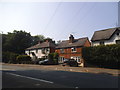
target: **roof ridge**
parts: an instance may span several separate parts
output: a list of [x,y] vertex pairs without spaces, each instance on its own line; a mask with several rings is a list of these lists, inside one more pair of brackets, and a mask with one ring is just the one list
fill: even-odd
[[120,28],[120,27],[117,27],[113,28],[108,28],[96,31],[95,32],[105,31],[110,30],[111,30],[115,29]]
[[[75,40],[84,39],[89,37],[81,37],[83,38],[73,39]],[[68,40],[62,40],[62,42],[65,41],[70,41]]]

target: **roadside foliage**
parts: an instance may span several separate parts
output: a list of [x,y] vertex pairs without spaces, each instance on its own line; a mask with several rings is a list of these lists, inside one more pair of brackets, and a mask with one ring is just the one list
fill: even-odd
[[95,65],[100,67],[109,68],[119,68],[120,64],[119,66],[120,60],[120,45],[116,44],[112,45],[103,45],[91,47],[84,47],[82,50],[83,55],[82,55],[84,60],[86,61],[84,62],[88,62],[87,63]]

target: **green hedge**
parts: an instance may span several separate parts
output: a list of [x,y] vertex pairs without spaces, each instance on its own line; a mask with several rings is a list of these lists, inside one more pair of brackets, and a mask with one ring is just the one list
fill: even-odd
[[26,55],[21,55],[11,52],[2,52],[2,62],[6,63],[10,63],[17,64],[17,63],[22,64],[33,64],[35,62],[32,61],[30,56]]
[[16,57],[17,62],[20,64],[34,64],[34,61],[32,61],[30,56],[26,55],[20,55]]
[[27,55],[19,55],[19,57],[18,55],[16,59],[19,61],[30,61],[31,59],[31,57]]
[[17,63],[16,58],[19,54],[18,54],[11,52],[2,52],[2,62],[7,63]]
[[119,65],[118,65],[120,62],[120,45],[116,45],[118,44],[114,45],[106,45],[105,47],[105,45],[90,47],[84,47],[82,50],[83,55],[82,55],[84,60],[88,63],[91,64],[96,65],[100,67],[113,68],[119,68]]

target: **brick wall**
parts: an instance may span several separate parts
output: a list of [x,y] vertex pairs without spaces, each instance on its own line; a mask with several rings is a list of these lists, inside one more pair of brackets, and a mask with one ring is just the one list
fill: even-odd
[[72,48],[66,48],[65,50],[64,48],[64,53],[60,53],[60,49],[56,49],[55,53],[56,52],[60,54],[59,55],[64,57],[65,58],[70,58],[72,56],[82,56],[82,48],[76,48],[76,52],[72,52],[71,49]]
[[[82,47],[77,47],[76,50],[76,52],[72,52],[71,49],[72,48],[68,48],[64,49],[64,53],[62,53],[61,54],[60,49],[56,49],[55,52],[59,53],[59,56],[61,56],[65,58],[71,58],[71,56],[82,56]],[[83,45],[86,47],[90,47],[91,45],[89,41],[90,40],[86,40],[85,44]]]

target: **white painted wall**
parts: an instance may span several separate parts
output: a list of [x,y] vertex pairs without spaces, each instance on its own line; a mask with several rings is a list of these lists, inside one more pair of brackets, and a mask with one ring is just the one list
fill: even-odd
[[38,52],[36,54],[36,50],[30,50],[30,56],[29,54],[29,50],[26,50],[25,53],[31,57],[32,58],[33,58],[33,54],[32,56],[31,52],[34,52],[37,57],[38,58],[42,58],[44,56],[48,56],[48,55],[50,52],[50,48],[48,48],[48,52],[47,50],[46,54],[44,54],[42,53],[42,49],[38,49]]
[[[105,45],[116,44],[116,40],[120,40],[120,34],[119,32],[119,36],[115,34],[112,36],[110,40],[104,40],[104,43]],[[94,41],[96,42],[92,42],[92,46],[96,46],[100,45],[100,41]]]

